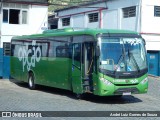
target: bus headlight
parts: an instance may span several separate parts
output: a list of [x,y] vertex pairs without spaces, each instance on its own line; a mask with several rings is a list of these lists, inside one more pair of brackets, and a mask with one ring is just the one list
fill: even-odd
[[148,82],[148,78],[146,77],[145,79],[141,81],[141,84],[144,84]]
[[101,82],[102,81],[105,85],[112,85],[112,83],[104,78],[99,78]]

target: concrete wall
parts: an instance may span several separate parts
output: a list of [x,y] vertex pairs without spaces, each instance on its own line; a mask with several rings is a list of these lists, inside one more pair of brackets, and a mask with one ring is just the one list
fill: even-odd
[[158,0],[151,0],[153,1],[147,0],[143,0],[142,13],[142,21],[141,32],[152,33],[160,33],[160,28],[159,30],[160,26],[160,17],[154,17],[154,6],[160,6],[160,1]]
[[143,37],[146,41],[147,44],[146,45],[147,50],[152,50],[156,51],[158,50],[159,52],[160,48],[160,45],[159,47],[160,41],[160,17],[154,17],[154,6],[160,6],[160,1],[158,0],[151,0],[153,1],[147,0],[143,0],[142,5],[142,10],[141,15],[142,13],[141,20],[141,32]]
[[[86,6],[91,8],[75,8],[62,11],[58,12],[58,16],[60,17],[58,24],[58,28],[64,28],[62,25],[62,21],[61,19],[66,17],[70,17],[71,18],[71,22],[70,26],[64,26],[67,27],[83,27],[96,28],[100,28],[117,29],[125,29],[134,30],[138,29],[136,27],[135,21],[136,23],[136,17],[131,18],[127,18],[123,19],[122,16],[122,10],[121,8],[133,6],[138,6],[139,0],[111,0],[107,2],[98,3],[93,5]],[[97,22],[89,23],[88,21],[88,17],[87,15],[95,12],[102,12],[101,21],[99,18],[99,21]],[[101,8],[108,8],[106,9],[102,9],[104,10],[100,11]],[[96,8],[92,8],[93,7],[98,7]],[[132,20],[132,25],[131,23]],[[100,16],[98,17],[100,18]],[[137,8],[138,10],[138,7]],[[75,22],[76,21],[78,22]]]

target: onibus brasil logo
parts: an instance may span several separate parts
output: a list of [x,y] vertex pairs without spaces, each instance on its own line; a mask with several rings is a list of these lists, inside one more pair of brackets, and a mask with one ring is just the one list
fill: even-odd
[[[36,45],[36,41],[32,41],[32,45],[30,46],[32,46],[30,50],[29,47],[28,43],[24,46],[19,48],[18,55],[19,62],[20,61],[22,61],[23,69],[23,73],[24,71],[25,66],[27,66],[27,68],[28,72],[31,68],[31,67],[35,67],[35,62],[39,62],[41,58],[41,51],[40,47]],[[28,56],[31,55],[33,56]]]

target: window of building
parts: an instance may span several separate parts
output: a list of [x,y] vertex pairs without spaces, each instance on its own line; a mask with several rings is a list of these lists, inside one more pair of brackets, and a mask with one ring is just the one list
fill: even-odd
[[20,24],[20,10],[10,9],[9,12],[9,24]]
[[98,18],[99,19],[98,13],[90,13],[92,14],[88,14],[89,22],[89,23],[94,22],[98,22]]
[[3,12],[3,23],[8,23],[8,10],[4,9]]
[[70,24],[70,18],[62,18],[62,26],[69,26]]
[[10,46],[10,42],[3,42],[3,55],[6,56],[10,56],[11,50]]
[[123,11],[123,18],[135,17],[136,15],[136,6],[131,6],[133,7],[127,7],[122,9]]
[[154,16],[156,17],[160,17],[160,6],[154,6]]
[[27,18],[28,14],[27,16],[27,11],[22,11],[22,24],[27,24],[27,20],[28,16]]
[[14,3],[3,3],[3,8],[13,8],[11,9],[15,8],[14,9],[18,8],[19,9],[23,8],[24,9],[28,9],[29,7],[29,5],[28,4],[24,4]]
[[10,3],[11,4],[7,3],[4,3],[3,6],[4,10],[3,8],[3,23],[16,24],[27,24],[28,18],[28,10],[29,6],[27,5],[16,4]]

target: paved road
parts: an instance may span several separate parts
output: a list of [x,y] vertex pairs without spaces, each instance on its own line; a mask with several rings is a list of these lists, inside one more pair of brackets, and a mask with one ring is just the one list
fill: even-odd
[[[140,94],[129,96],[123,96],[122,98],[108,97],[100,97],[92,95],[86,95],[83,100],[79,100],[75,99],[74,95],[72,92],[63,90],[46,87],[39,86],[37,90],[29,90],[27,86],[27,84],[21,83],[18,84],[7,80],[0,80],[0,111],[160,111],[160,78],[149,77],[149,89],[147,94]],[[59,119],[64,120],[75,119],[73,118],[55,118],[53,119]],[[147,119],[145,118],[136,118],[137,119],[141,120],[142,119]],[[124,119],[128,120],[128,118],[119,118],[118,119]],[[96,118],[86,118],[89,119],[98,119]],[[110,119],[108,118],[98,118],[101,119]],[[153,118],[147,118],[148,120],[152,119]],[[79,119],[85,119],[83,118],[76,118]],[[129,118],[134,120],[135,118]],[[117,118],[110,118],[112,119],[116,119]],[[48,119],[52,119],[50,118],[45,118]],[[153,119],[158,119],[159,118],[155,118]],[[7,119],[2,118],[5,120]],[[1,117],[0,120],[2,119]],[[27,118],[22,118],[25,119]]]

